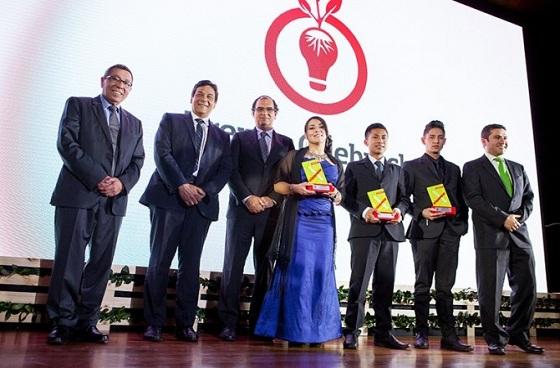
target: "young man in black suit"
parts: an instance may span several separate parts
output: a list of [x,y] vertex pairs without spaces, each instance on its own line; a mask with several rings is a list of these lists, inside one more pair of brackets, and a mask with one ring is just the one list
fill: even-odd
[[[424,349],[429,348],[428,331],[428,322],[430,299],[430,289],[435,275],[436,307],[442,337],[440,346],[444,349],[463,352],[473,351],[472,347],[461,342],[457,336],[455,328],[455,319],[453,313],[453,299],[452,288],[455,283],[460,237],[466,233],[468,228],[468,209],[463,198],[460,167],[442,158],[441,152],[446,141],[444,124],[436,120],[426,124],[421,140],[425,147],[425,154],[419,158],[403,163],[403,171],[407,197],[412,196],[412,219],[406,234],[411,242],[415,267],[416,278],[414,290],[416,325],[416,335],[415,348]],[[452,206],[456,208],[456,216],[448,217],[445,212],[434,208],[427,187],[443,184]]]
[[[480,311],[483,330],[490,354],[504,355],[506,344],[514,345],[529,353],[542,354],[544,349],[531,343],[528,334],[535,310],[536,296],[535,263],[527,226],[525,222],[532,212],[534,196],[527,176],[522,165],[502,157],[508,147],[508,139],[506,129],[503,125],[493,124],[483,127],[481,134],[481,141],[485,151],[484,155],[464,165],[463,174],[464,190],[467,203],[472,210],[472,217],[474,229],[474,242],[476,253],[476,268]],[[506,272],[511,290],[511,314],[505,329],[500,323],[498,318],[504,280]]]
[[[358,335],[364,320],[366,292],[372,273],[373,306],[376,318],[375,345],[396,349],[407,349],[409,345],[401,342],[391,334],[392,324],[391,309],[398,249],[398,243],[405,240],[402,218],[409,208],[409,199],[405,196],[400,167],[386,160],[384,156],[387,147],[388,133],[384,125],[377,122],[368,126],[365,132],[364,144],[368,147],[369,155],[362,160],[349,163],[344,174],[345,181],[342,206],[351,213],[351,226],[348,238],[351,248],[351,275],[345,320],[344,341],[343,345],[345,349],[356,349],[358,345]],[[385,221],[379,219],[368,197],[368,192],[381,188],[384,190],[393,211],[393,219]]]
[[[48,314],[54,325],[48,336],[48,344],[64,344],[74,335],[80,340],[105,343],[109,338],[96,328],[101,303],[107,285],[119,230],[126,211],[128,195],[133,186],[137,183],[144,160],[143,135],[141,121],[120,106],[132,89],[133,77],[129,68],[119,63],[108,68],[101,78],[102,94],[94,98],[82,97],[70,97],[67,101],[60,123],[57,146],[64,163],[50,202],[55,206],[55,236],[56,248],[47,304]],[[85,250],[89,243],[90,249],[87,263],[84,268]]]
[[219,202],[218,195],[229,179],[232,167],[229,135],[211,122],[209,117],[218,99],[218,86],[207,79],[194,84],[191,95],[192,112],[164,114],[156,134],[154,152],[156,168],[140,201],[150,209],[151,228],[150,241],[150,258],[144,286],[144,314],[148,325],[143,337],[150,341],[161,341],[163,327],[166,321],[166,293],[170,266],[177,250],[179,263],[176,288],[176,335],[178,339],[190,342],[198,342],[198,334],[193,327],[196,315],[199,287],[199,269],[202,250],[211,222],[218,220]]
[[249,319],[251,333],[259,316],[260,308],[272,274],[272,263],[268,256],[282,197],[274,191],[273,186],[277,167],[280,161],[295,146],[290,138],[276,132],[273,127],[278,111],[278,106],[271,97],[262,95],[256,98],[253,103],[251,109],[256,128],[236,133],[231,142],[233,169],[229,184],[230,190],[223,270],[218,311],[223,328],[219,336],[226,341],[233,341],[236,337],[236,328],[239,312],[239,293],[243,275],[243,271],[250,247],[253,242],[253,262],[255,270],[255,281],[252,295]]

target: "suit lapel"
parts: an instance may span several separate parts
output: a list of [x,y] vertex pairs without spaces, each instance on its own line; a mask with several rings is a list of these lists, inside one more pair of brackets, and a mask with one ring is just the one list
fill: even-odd
[[[482,166],[488,175],[493,178],[493,180],[497,181],[499,184],[503,189],[504,193],[508,194],[507,193],[505,186],[502,181],[496,169],[490,161],[484,154],[480,159],[481,161]],[[508,168],[509,170],[509,165]]]
[[193,149],[195,148],[195,132],[194,125],[191,113],[189,112],[185,114],[185,123],[186,127]]
[[442,179],[442,184],[444,178],[440,178],[440,176],[437,171],[434,164],[432,159],[425,154],[426,155],[422,156],[422,163],[426,168],[433,176],[437,178]]
[[103,110],[103,106],[101,102],[101,98],[102,97],[98,96],[92,99],[92,109],[96,120],[100,125],[105,136],[109,143],[112,142],[108,124],[107,121],[106,116]]
[[118,156],[116,164],[116,172],[121,172],[118,169],[122,160],[123,155],[131,136],[131,132],[130,117],[127,111],[125,111],[121,106],[120,123],[120,128],[118,146]]
[[[280,155],[282,150],[282,143],[275,131],[273,131],[272,135],[270,152],[268,156],[267,161],[273,163],[280,159]],[[259,151],[259,157],[260,155],[260,149]]]
[[374,182],[379,183],[381,182],[378,179],[375,174],[375,168],[369,157],[366,156],[365,158],[361,160],[361,164],[363,165],[364,169],[370,177]]

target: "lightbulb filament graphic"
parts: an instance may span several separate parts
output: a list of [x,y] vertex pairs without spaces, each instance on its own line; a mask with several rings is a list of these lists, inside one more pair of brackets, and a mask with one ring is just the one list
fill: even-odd
[[310,87],[318,91],[324,91],[327,86],[327,76],[330,69],[336,61],[338,57],[338,49],[334,40],[330,34],[321,28],[312,27],[307,29],[301,34],[299,42],[300,50],[307,64],[308,68],[309,81]]

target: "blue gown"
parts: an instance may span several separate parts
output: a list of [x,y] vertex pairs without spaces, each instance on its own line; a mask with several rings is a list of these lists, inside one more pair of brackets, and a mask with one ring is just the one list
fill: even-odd
[[[298,209],[295,238],[290,262],[286,269],[276,266],[271,285],[265,296],[255,331],[256,335],[278,338],[294,342],[307,343],[320,343],[341,337],[342,333],[340,309],[334,271],[334,212],[331,200],[322,196],[304,197],[298,201]],[[334,183],[338,180],[337,166],[323,160],[321,164],[329,182]],[[302,168],[302,181],[306,180]]]

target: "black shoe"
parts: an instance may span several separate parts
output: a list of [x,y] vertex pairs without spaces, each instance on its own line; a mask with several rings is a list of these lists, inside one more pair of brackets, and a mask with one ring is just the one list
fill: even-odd
[[374,340],[374,345],[377,346],[400,350],[405,350],[409,348],[409,344],[405,343],[403,343],[391,334],[381,337],[375,337]]
[[236,334],[235,329],[228,327],[224,327],[226,328],[223,328],[219,335],[219,336],[222,340],[230,342],[235,341],[236,337]]
[[96,326],[92,325],[78,331],[77,336],[78,340],[88,342],[96,343],[100,343],[107,344],[109,339],[108,335],[104,334],[98,330]]
[[184,341],[191,342],[195,342],[195,344],[198,340],[198,333],[191,327],[187,327],[185,328],[181,328],[176,331],[176,335],[177,339]]
[[149,325],[146,329],[143,336],[144,340],[155,342],[159,342],[163,340],[162,335],[162,328]]
[[508,345],[513,345],[518,347],[527,353],[536,354],[543,354],[545,349],[541,347],[533,344],[527,339],[528,340],[514,339],[510,338]]
[[442,338],[441,343],[441,348],[447,350],[455,351],[460,352],[470,352],[474,350],[472,346],[467,344],[462,343],[458,338],[450,339],[448,339]]
[[250,337],[252,340],[259,341],[263,342],[272,343],[274,342],[274,338],[272,337],[267,336],[263,336],[252,334]]
[[296,342],[289,341],[288,343],[288,347],[295,348],[299,348],[304,347],[305,344],[304,343]]
[[418,333],[416,336],[414,347],[418,349],[428,349],[429,347],[429,341],[427,335],[426,335],[422,333]]
[[47,343],[53,345],[61,345],[67,343],[70,339],[71,332],[70,328],[65,326],[59,325],[55,325],[50,331],[47,339]]
[[345,349],[349,349],[356,350],[359,344],[357,336],[353,333],[349,333],[344,336],[343,348]]
[[323,344],[321,343],[309,343],[309,347],[312,348],[319,348],[323,347]]
[[506,355],[504,346],[497,344],[489,344],[488,346],[488,350],[491,355]]

